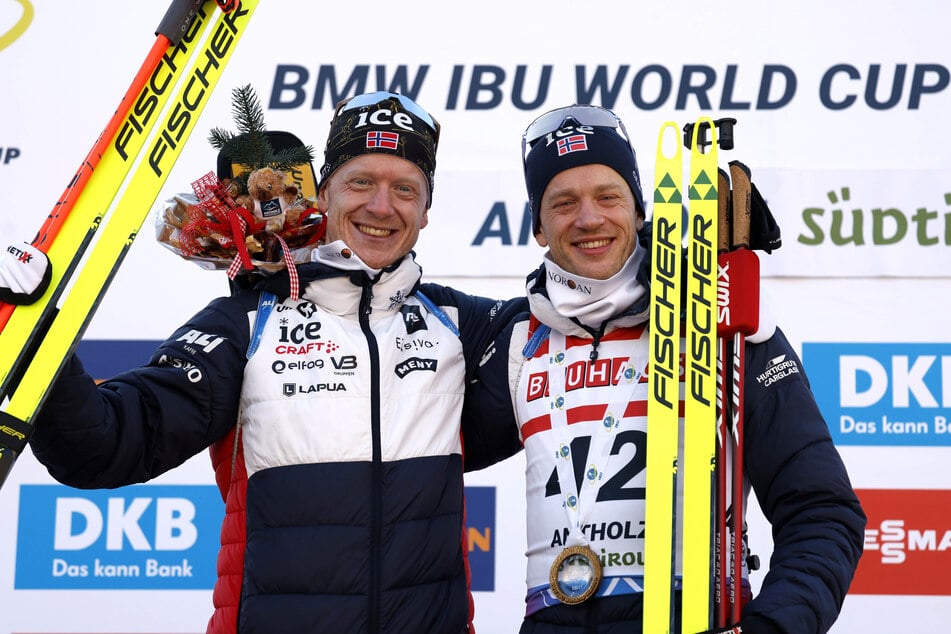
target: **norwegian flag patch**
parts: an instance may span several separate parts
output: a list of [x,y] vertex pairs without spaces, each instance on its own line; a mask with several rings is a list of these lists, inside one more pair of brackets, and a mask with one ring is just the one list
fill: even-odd
[[569,153],[577,151],[585,151],[588,149],[585,135],[577,134],[561,139],[559,139],[557,143],[558,156],[562,156]]
[[366,148],[371,148],[398,149],[399,133],[384,131],[369,131],[366,136]]

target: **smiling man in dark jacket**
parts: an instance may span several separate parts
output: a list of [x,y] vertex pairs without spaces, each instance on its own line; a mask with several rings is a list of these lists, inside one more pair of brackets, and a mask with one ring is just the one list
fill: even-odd
[[[506,375],[518,418],[517,434],[526,451],[527,521],[527,606],[521,634],[624,634],[643,631],[644,554],[646,470],[650,322],[649,303],[651,224],[647,223],[636,158],[620,120],[611,110],[578,104],[546,113],[529,126],[524,137],[525,176],[537,243],[547,249],[542,265],[527,277],[526,292],[531,309],[507,331],[511,340],[485,359],[487,374]],[[760,593],[745,604],[740,621],[717,631],[750,634],[823,634],[837,617],[862,551],[865,517],[794,350],[780,329],[763,316],[759,331],[747,339],[745,377],[744,497],[752,488],[773,531],[774,550]],[[485,383],[469,396],[487,404],[499,401],[496,383]],[[675,616],[679,617],[680,557],[674,563],[677,584]],[[744,560],[742,589],[750,593]]]
[[[310,261],[299,265],[299,299],[287,271],[241,279],[231,296],[216,299],[169,337],[145,365],[97,385],[75,357],[67,364],[37,421],[31,450],[59,482],[81,488],[109,488],[150,480],[210,447],[227,510],[209,633],[463,633],[471,630],[472,614],[464,525],[462,417],[466,384],[477,378],[480,358],[500,324],[503,304],[421,282],[421,270],[412,251],[431,205],[439,126],[429,114],[404,95],[371,92],[339,104],[331,125],[316,203],[327,222],[326,242],[313,250]],[[517,441],[480,456],[480,444],[465,450],[481,465],[517,451]]]

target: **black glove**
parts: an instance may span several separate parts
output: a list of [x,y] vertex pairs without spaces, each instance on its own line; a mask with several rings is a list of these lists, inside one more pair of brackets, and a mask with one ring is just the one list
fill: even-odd
[[51,276],[51,266],[46,254],[25,241],[7,245],[0,254],[0,301],[7,303],[20,305],[33,303],[43,295],[49,284]]

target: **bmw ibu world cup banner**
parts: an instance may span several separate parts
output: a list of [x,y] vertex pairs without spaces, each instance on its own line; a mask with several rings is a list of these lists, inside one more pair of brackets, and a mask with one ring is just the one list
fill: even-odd
[[[234,129],[230,91],[250,83],[261,100],[268,129],[291,131],[321,154],[336,101],[360,92],[391,90],[410,95],[442,125],[433,203],[416,248],[426,278],[476,294],[503,298],[523,293],[525,276],[544,256],[534,239],[522,176],[521,135],[528,123],[550,109],[578,102],[611,107],[622,117],[636,149],[644,192],[652,191],[658,133],[667,120],[681,127],[701,116],[736,119],[734,149],[720,151],[720,160],[744,162],[782,230],[782,247],[760,255],[763,303],[798,351],[800,358],[777,358],[757,381],[770,382],[798,372],[806,373],[868,517],[865,552],[832,634],[893,631],[944,632],[951,620],[951,346],[948,326],[951,309],[951,58],[948,43],[951,4],[943,1],[831,3],[824,0],[778,3],[609,0],[587,6],[556,0],[397,3],[371,0],[354,3],[261,2],[157,200],[91,322],[77,353],[100,380],[147,361],[154,347],[214,297],[229,292],[225,272],[204,270],[158,244],[154,235],[161,204],[216,167],[216,152],[206,140],[212,128]],[[207,452],[149,483],[108,491],[81,491],[58,485],[26,450],[0,492],[0,634],[131,633],[198,634],[210,618],[222,508]],[[0,236],[9,241],[31,240],[119,103],[150,47],[168,2],[0,0]],[[525,607],[524,457],[520,456],[467,476],[467,529],[478,633],[517,632]],[[769,523],[751,498],[750,543],[764,567],[750,576],[755,593],[767,575],[772,545]]]

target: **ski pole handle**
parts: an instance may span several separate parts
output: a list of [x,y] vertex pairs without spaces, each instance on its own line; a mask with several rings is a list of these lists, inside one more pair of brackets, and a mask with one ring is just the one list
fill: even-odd
[[732,222],[730,181],[727,172],[722,168],[718,168],[718,228],[717,232],[718,240],[718,253],[722,254],[730,250],[731,243],[731,226]]
[[729,164],[731,180],[733,185],[732,202],[732,227],[733,233],[732,248],[750,248],[751,195],[752,191],[749,168],[738,161],[731,161]]

